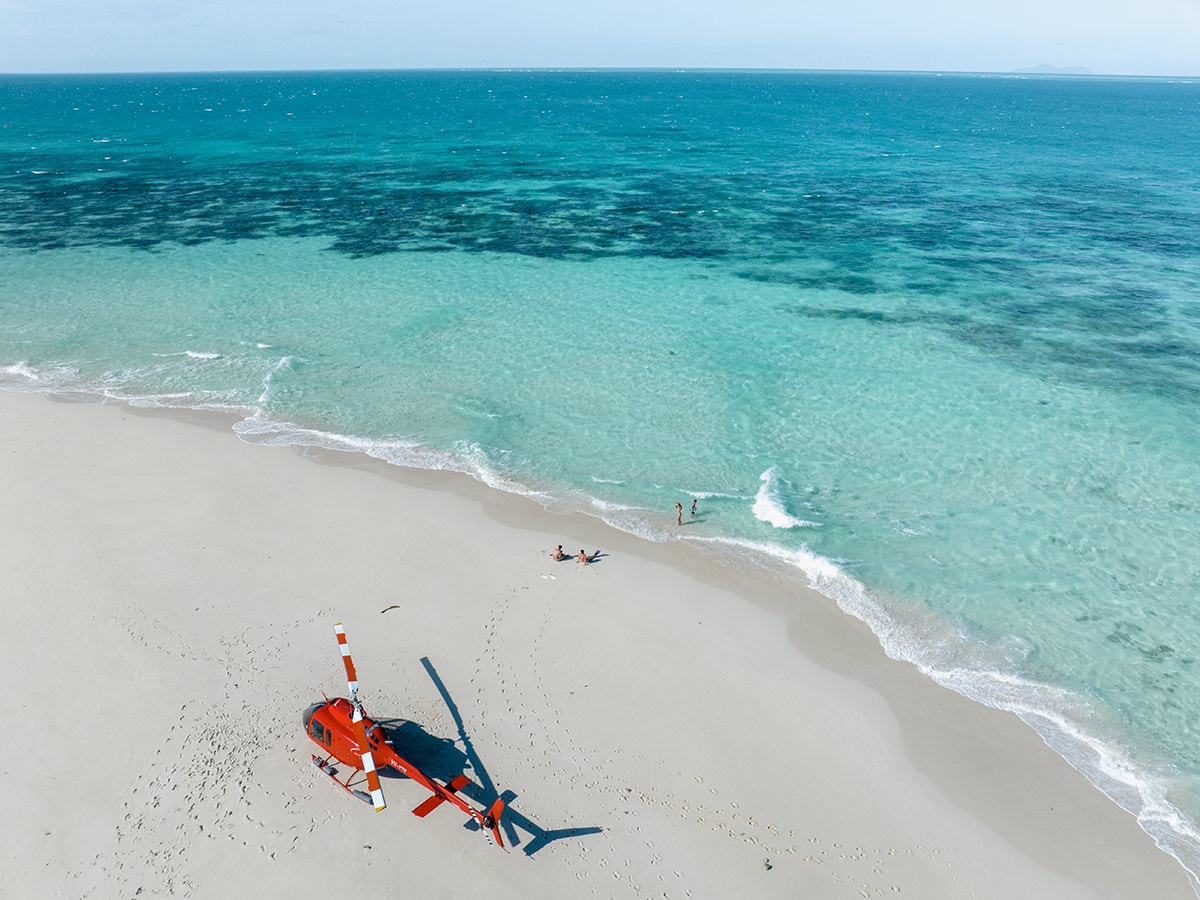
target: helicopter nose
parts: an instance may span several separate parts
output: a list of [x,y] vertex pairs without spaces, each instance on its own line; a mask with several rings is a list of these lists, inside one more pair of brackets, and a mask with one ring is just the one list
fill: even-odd
[[307,708],[302,717],[304,726],[306,733],[309,729],[311,720],[316,711],[321,708],[324,704],[318,701]]

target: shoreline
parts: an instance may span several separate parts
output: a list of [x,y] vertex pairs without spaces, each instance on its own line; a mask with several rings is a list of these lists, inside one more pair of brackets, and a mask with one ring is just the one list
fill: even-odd
[[[205,867],[271,860],[271,886],[346,882],[336,860],[373,855],[350,879],[363,890],[394,885],[398,866],[434,895],[477,879],[500,896],[564,896],[588,886],[604,896],[716,896],[737,888],[765,896],[910,893],[917,896],[1194,897],[1184,868],[1015,716],[969,701],[885,655],[867,625],[840,612],[832,600],[764,573],[733,572],[684,541],[649,543],[582,514],[547,512],[532,499],[503,493],[459,473],[404,469],[358,454],[240,442],[219,413],[141,408],[0,391],[1,474],[20,511],[7,527],[4,568],[15,574],[9,620],[43,625],[39,646],[23,647],[4,665],[11,686],[4,719],[42,765],[4,773],[5,790],[48,835],[10,822],[5,876],[15,892],[102,897],[111,882],[209,896],[221,882]],[[426,654],[444,675],[496,787],[519,786],[511,820],[534,828],[504,860],[443,812],[421,823],[407,815],[401,782],[384,780],[395,807],[381,826],[312,776],[297,717],[314,689],[339,690],[330,626],[344,617],[371,711],[430,720],[429,733],[453,738],[454,726],[415,661]],[[59,703],[73,708],[72,730],[87,735],[105,766],[55,774],[65,727],[34,735],[19,726],[30,708],[54,718]],[[135,710],[137,697],[93,679],[124,668],[174,714],[141,730],[106,723],[110,709]],[[185,756],[207,736],[220,748],[229,733],[257,749],[251,761],[229,745],[243,799],[225,798],[226,777]],[[179,755],[172,783],[196,787],[191,808],[169,803],[170,790],[153,780],[151,747]],[[267,743],[240,718],[242,676],[258,678],[255,700],[268,703]],[[546,552],[557,542],[604,549],[600,566],[552,563]],[[468,874],[413,859],[412,846],[467,862]],[[408,587],[403,610],[378,618],[399,571]],[[80,809],[77,789],[103,771],[115,780]],[[131,848],[171,847],[178,864],[142,860]],[[267,645],[278,671],[242,665]],[[50,675],[72,677],[79,697],[61,694]],[[85,583],[98,598],[62,596]],[[401,683],[426,696],[413,709]],[[94,861],[105,874],[91,885],[85,872]],[[67,624],[90,616],[97,633]],[[65,659],[43,645],[73,649]]]

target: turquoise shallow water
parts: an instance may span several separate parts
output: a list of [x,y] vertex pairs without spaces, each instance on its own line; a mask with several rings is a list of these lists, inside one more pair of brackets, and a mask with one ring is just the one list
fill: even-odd
[[[433,72],[0,78],[0,385],[13,390],[78,390],[138,402],[237,410],[245,439],[349,446],[405,466],[454,467],[557,508],[580,508],[651,540],[691,539],[738,564],[781,566],[872,624],[886,650],[977,700],[1015,710],[1190,869],[1200,873],[1199,643],[1200,459],[1196,412],[1200,389],[1200,82],[964,76],[734,73]],[[676,529],[673,503],[699,497],[699,516]]]

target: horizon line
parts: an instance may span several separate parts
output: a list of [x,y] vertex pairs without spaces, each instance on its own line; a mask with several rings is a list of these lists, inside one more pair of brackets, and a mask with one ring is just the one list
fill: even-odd
[[1094,72],[1081,66],[1059,67],[1044,64],[1005,70],[967,69],[893,69],[706,66],[458,66],[277,68],[104,70],[44,70],[0,71],[0,77],[21,76],[85,76],[203,75],[357,73],[474,72],[510,73],[515,72],[578,72],[717,73],[910,75],[1015,76],[1079,79],[1101,79],[1105,78],[1171,80],[1177,79],[1200,80],[1200,74],[1127,74]]

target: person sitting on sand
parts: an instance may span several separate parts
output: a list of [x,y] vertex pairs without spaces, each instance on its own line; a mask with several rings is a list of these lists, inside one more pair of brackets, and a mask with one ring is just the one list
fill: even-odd
[[552,552],[552,557],[555,561],[559,561],[564,560],[565,556],[562,545],[560,543]]
[[594,561],[600,554],[600,550],[598,549],[590,556],[586,554],[582,548],[577,558],[577,562],[582,563],[586,565]]

